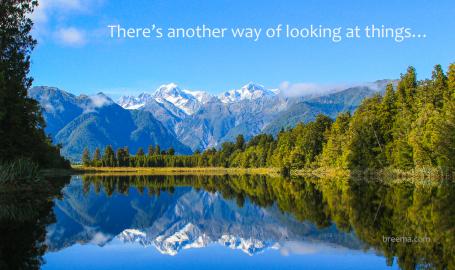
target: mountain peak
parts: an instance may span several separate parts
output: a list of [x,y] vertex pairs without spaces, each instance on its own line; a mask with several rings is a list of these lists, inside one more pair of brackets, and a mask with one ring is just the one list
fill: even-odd
[[229,103],[238,102],[244,100],[253,100],[267,96],[271,96],[276,95],[274,91],[267,89],[263,86],[252,82],[250,82],[238,89],[227,91],[221,94],[219,98],[224,103]]
[[153,96],[157,102],[164,104],[171,104],[184,112],[185,114],[190,115],[194,113],[198,109],[200,105],[199,99],[203,99],[201,95],[198,99],[193,92],[186,90],[182,90],[177,84],[173,83],[168,83],[170,84],[165,84],[160,86],[155,92]]
[[170,95],[176,97],[184,93],[176,83],[167,83],[169,84],[164,84],[158,87],[154,94],[155,97],[164,96],[168,96]]
[[245,89],[252,92],[258,90],[262,91],[266,90],[263,85],[257,84],[253,82],[249,81],[251,82],[249,82],[240,89]]
[[142,93],[137,96],[137,97],[132,95],[128,96],[122,96],[117,100],[117,104],[118,104],[124,108],[127,109],[131,110],[135,109],[139,109],[146,105],[151,99],[153,99],[151,95],[147,93]]

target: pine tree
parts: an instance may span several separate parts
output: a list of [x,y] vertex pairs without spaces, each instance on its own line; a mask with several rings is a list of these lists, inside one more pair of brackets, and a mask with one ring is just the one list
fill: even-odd
[[443,71],[441,65],[436,65],[433,70],[432,73],[432,79],[431,84],[432,88],[431,91],[433,94],[433,104],[434,104],[436,108],[441,108],[443,104],[444,99],[447,99],[450,95],[448,91],[447,84],[447,78]]
[[245,140],[243,135],[241,134],[237,136],[236,139],[235,145],[235,149],[239,150],[243,150],[245,146]]
[[381,123],[380,114],[382,102],[380,95],[376,95],[375,97],[365,99],[352,117],[348,133],[348,140],[346,149],[345,158],[346,160],[344,161],[348,168],[353,169],[381,168],[387,166],[386,159],[384,134],[381,128]]
[[136,155],[138,157],[143,157],[145,154],[142,147],[139,147],[137,152]]
[[455,63],[452,63],[449,67],[447,73],[447,82],[449,93],[449,97],[454,97],[455,95]]
[[153,145],[149,145],[148,148],[148,153],[147,154],[149,157],[154,155],[155,151]]
[[90,154],[88,148],[86,148],[88,147],[84,148],[82,158],[82,162],[84,166],[90,166],[91,162],[92,162],[90,158]]
[[383,131],[384,139],[384,146],[385,154],[387,165],[393,164],[393,130],[394,122],[396,118],[397,110],[397,100],[395,91],[392,84],[388,84],[382,101],[380,115],[380,126]]
[[103,163],[103,166],[107,167],[111,167],[115,166],[116,161],[115,154],[111,145],[108,145],[105,149],[102,159]]
[[172,147],[170,147],[167,152],[167,154],[173,156],[175,153],[175,149]]
[[100,149],[97,147],[95,150],[93,157],[92,164],[92,166],[98,167],[101,166],[101,156]]
[[409,169],[414,166],[412,146],[409,143],[409,139],[408,137],[411,130],[411,125],[415,118],[415,114],[414,109],[417,84],[416,73],[414,67],[409,67],[406,74],[402,76],[400,81],[398,84],[396,94],[397,94],[397,98],[396,102],[397,112],[392,130],[393,138],[393,144],[390,148],[391,157],[393,166],[402,169]]
[[341,113],[337,116],[336,120],[333,124],[328,135],[328,139],[326,144],[324,145],[320,160],[320,164],[323,166],[334,167],[343,167],[343,153],[346,149],[346,143],[348,139],[347,134],[351,117],[350,112]]

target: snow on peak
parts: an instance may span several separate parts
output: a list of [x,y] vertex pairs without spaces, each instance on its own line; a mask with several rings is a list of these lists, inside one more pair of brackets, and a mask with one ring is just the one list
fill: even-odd
[[126,109],[131,109],[131,110],[135,109],[139,109],[146,105],[151,99],[153,99],[151,95],[146,93],[141,93],[141,94],[136,97],[137,96],[122,96],[117,102],[119,105]]
[[166,103],[166,102],[170,103],[184,112],[188,115],[193,114],[199,108],[200,104],[198,100],[192,95],[188,93],[190,91],[184,91],[174,83],[169,83],[171,84],[166,84],[159,87],[154,94],[155,100],[160,103]]
[[229,103],[236,102],[244,100],[253,100],[267,96],[272,96],[277,94],[274,91],[267,89],[264,86],[250,82],[239,89],[236,89],[224,92],[219,97],[220,100],[225,103]]
[[159,236],[153,241],[156,248],[163,254],[167,254],[173,256],[177,254],[181,249],[198,248],[205,247],[210,242],[210,238],[208,236],[201,232],[199,228],[195,226],[191,223],[188,223],[182,228],[169,235],[164,234]]
[[197,91],[183,90],[183,92],[192,96],[198,100],[201,104],[204,104],[211,100],[213,97],[213,96],[206,92],[202,91]]
[[149,102],[153,100],[166,106],[171,106],[177,108],[182,111],[187,115],[192,115],[204,104],[215,99],[225,103],[231,103],[246,100],[254,100],[264,97],[277,95],[277,90],[266,89],[264,86],[250,82],[239,89],[231,90],[223,93],[217,97],[203,91],[194,91],[180,88],[176,83],[170,83],[159,86],[153,94],[142,93],[138,96],[123,96],[116,102],[125,109],[139,109],[145,106]]
[[195,113],[201,105],[209,101],[213,97],[205,92],[199,91],[182,90],[176,83],[170,83],[159,86],[152,95],[145,93],[143,93],[138,96],[123,96],[116,102],[125,109],[139,109],[143,107],[153,100],[166,106],[174,106],[188,115]]
[[136,229],[127,229],[120,233],[117,238],[124,242],[134,243],[138,243],[143,246],[147,247],[153,245],[160,253],[174,256],[184,249],[201,248],[205,247],[212,243],[216,243],[229,248],[240,250],[251,256],[255,254],[260,253],[268,249],[277,249],[280,245],[277,243],[268,241],[264,241],[252,238],[244,238],[226,234],[221,235],[218,239],[212,239],[198,227],[191,223],[188,223],[181,227],[177,225],[177,228],[172,228],[168,231],[165,231],[154,239],[147,236],[147,233]]

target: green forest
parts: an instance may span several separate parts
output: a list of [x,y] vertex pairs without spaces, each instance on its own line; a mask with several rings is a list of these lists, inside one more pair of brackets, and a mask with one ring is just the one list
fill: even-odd
[[173,148],[163,151],[157,146],[149,146],[146,154],[142,148],[132,155],[126,147],[115,150],[110,146],[106,146],[102,155],[100,149],[96,149],[92,158],[85,149],[82,159],[85,166],[110,167],[241,167],[273,167],[287,170],[307,168],[328,167],[356,170],[394,168],[404,170],[419,168],[437,168],[451,172],[455,167],[455,64],[451,64],[445,73],[440,65],[435,65],[431,79],[418,81],[415,68],[409,67],[395,87],[390,83],[384,92],[364,100],[352,116],[349,112],[339,114],[335,120],[319,114],[313,122],[299,124],[293,128],[281,131],[276,138],[267,134],[261,134],[254,137],[247,142],[242,135],[238,135],[235,142],[224,142],[219,149],[211,148],[202,152],[196,151],[192,156],[174,155]]
[[36,44],[36,40],[30,35],[33,23],[29,17],[37,3],[36,1],[25,0],[23,1],[0,1],[0,8],[0,171],[9,171],[19,174],[28,168],[35,168],[35,166],[53,168],[70,167],[68,161],[61,157],[59,147],[52,145],[51,139],[44,133],[45,124],[38,102],[28,97],[27,92],[32,84],[33,79],[28,76],[30,67],[30,55]]

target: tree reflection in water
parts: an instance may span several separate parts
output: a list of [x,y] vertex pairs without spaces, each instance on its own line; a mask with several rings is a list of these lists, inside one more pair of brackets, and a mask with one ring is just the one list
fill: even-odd
[[54,204],[53,199],[60,196],[60,191],[65,184],[69,182],[70,176],[62,179],[51,179],[26,187],[3,189],[0,190],[0,233],[1,237],[0,246],[0,269],[39,269],[43,263],[43,256],[46,251],[45,239],[46,239],[46,226],[55,222],[55,217],[52,210]]
[[[386,181],[354,179],[312,179],[294,178],[288,179],[254,175],[243,176],[84,176],[84,188],[87,192],[91,185],[99,192],[101,188],[108,194],[115,192],[126,194],[131,186],[149,194],[159,194],[163,191],[172,191],[177,187],[187,186],[212,192],[218,192],[226,199],[233,199],[242,207],[246,198],[263,208],[275,204],[280,210],[291,214],[299,221],[310,221],[322,228],[335,224],[340,231],[353,231],[365,243],[367,248],[373,248],[385,256],[387,265],[391,265],[396,257],[400,269],[432,268],[437,269],[455,269],[455,184],[449,180],[436,183],[390,180]],[[389,237],[401,237],[401,242],[385,241]]]
[[[241,208],[247,200],[261,207],[277,206],[282,212],[290,214],[299,221],[309,221],[321,228],[327,228],[334,223],[339,231],[352,232],[365,244],[366,249],[373,248],[386,257],[386,263],[390,265],[396,261],[401,269],[431,268],[440,269],[455,269],[455,185],[447,180],[436,183],[415,183],[404,181],[367,181],[355,179],[311,179],[295,178],[287,179],[276,177],[246,175],[242,176],[144,176],[138,175],[120,176],[84,175],[83,180],[83,192],[105,193],[109,196],[115,193],[128,194],[132,187],[143,194],[158,195],[163,192],[172,193],[179,187],[188,187],[213,193],[217,192],[227,199],[235,200]],[[0,269],[37,269],[44,263],[42,258],[46,250],[46,227],[55,222],[55,217],[52,209],[54,205],[53,199],[60,196],[61,189],[70,179],[66,178],[59,181],[52,180],[45,191],[26,192],[20,191],[1,192],[0,200],[0,233],[2,237],[0,244]],[[428,239],[421,242],[399,242],[383,241],[388,237],[408,237],[414,239]]]

